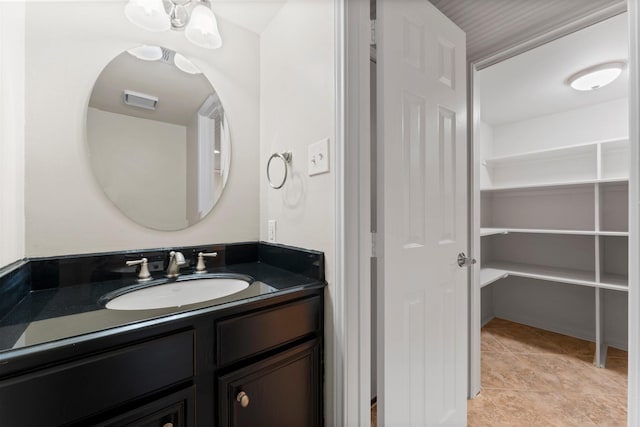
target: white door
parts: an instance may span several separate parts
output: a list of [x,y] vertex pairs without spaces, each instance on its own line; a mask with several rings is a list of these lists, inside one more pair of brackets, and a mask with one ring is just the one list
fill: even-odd
[[378,131],[379,187],[381,193],[379,231],[380,263],[378,297],[378,390],[380,426],[466,426],[467,364],[467,320],[468,268],[458,266],[457,255],[468,248],[467,203],[466,91],[465,34],[426,0],[377,0]]

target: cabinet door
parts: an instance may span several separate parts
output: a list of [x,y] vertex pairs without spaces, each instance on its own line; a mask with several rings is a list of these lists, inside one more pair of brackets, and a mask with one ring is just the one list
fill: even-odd
[[219,416],[220,426],[247,427],[251,426],[270,427],[311,427],[321,425],[321,388],[320,341],[317,339],[232,372],[218,379],[219,401]]

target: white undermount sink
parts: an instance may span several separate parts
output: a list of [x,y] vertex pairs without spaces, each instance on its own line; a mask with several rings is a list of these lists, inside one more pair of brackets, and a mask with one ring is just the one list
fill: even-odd
[[212,300],[236,293],[248,288],[249,283],[244,280],[233,278],[205,278],[193,280],[179,281],[160,285],[151,286],[123,294],[107,302],[106,308],[114,310],[142,310],[175,307]]

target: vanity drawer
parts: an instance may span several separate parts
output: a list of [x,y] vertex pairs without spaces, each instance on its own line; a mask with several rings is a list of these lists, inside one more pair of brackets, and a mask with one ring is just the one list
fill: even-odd
[[3,425],[20,426],[59,425],[73,422],[171,385],[190,380],[194,374],[194,331],[186,331],[180,333],[129,346],[27,374],[0,382],[0,402]]
[[136,408],[123,414],[110,419],[107,421],[96,424],[95,427],[161,427],[170,426],[177,427],[194,426],[195,400],[195,387],[192,386],[188,388],[156,400],[150,403]]
[[269,350],[303,337],[322,329],[321,297],[316,296],[277,307],[239,316],[229,318],[218,321],[216,325],[217,357],[218,365],[223,366],[264,351]]

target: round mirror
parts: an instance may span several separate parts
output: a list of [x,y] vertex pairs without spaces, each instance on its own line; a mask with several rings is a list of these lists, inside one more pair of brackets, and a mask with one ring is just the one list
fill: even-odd
[[230,138],[224,109],[214,88],[200,70],[181,54],[158,46],[141,46],[119,54],[103,70],[96,81],[88,105],[86,124],[88,145],[92,168],[97,180],[107,196],[127,217],[144,226],[160,230],[177,230],[186,228],[198,222],[210,212],[220,197],[228,177],[230,161]]

